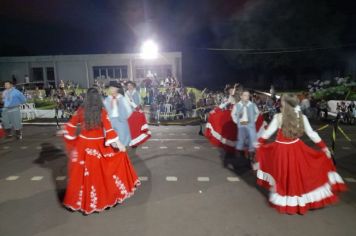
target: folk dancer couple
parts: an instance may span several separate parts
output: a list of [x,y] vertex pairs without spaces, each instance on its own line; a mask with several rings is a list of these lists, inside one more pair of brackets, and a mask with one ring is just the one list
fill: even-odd
[[143,143],[149,139],[151,135],[150,130],[149,132],[147,122],[143,112],[140,105],[140,97],[137,91],[133,82],[128,82],[127,87],[128,88],[125,93],[123,89],[119,84],[112,85],[109,89],[110,95],[104,99],[104,105],[108,113],[113,128],[116,132],[120,134],[119,138],[122,144],[126,146],[135,147]]
[[253,163],[255,149],[254,145],[257,141],[257,137],[263,132],[266,124],[256,105],[250,101],[250,92],[245,90],[238,91],[239,97],[236,96],[236,91],[238,88],[238,84],[233,87],[227,85],[226,90],[227,96],[220,105],[215,108],[209,115],[208,121],[206,127],[205,136],[207,137],[211,144],[223,148],[226,152],[235,153],[236,149],[241,157],[248,153],[248,157]]

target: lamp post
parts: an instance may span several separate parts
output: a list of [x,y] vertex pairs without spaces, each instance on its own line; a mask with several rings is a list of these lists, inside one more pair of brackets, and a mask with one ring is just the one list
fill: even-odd
[[[157,44],[152,40],[147,40],[143,42],[140,49],[140,53],[139,58],[145,60],[152,60],[157,58],[158,57],[159,49]],[[134,64],[135,56],[131,57],[129,62],[130,66],[130,75],[131,73],[130,80],[133,81],[134,79]]]
[[140,57],[143,59],[149,60],[150,59],[156,59],[158,56],[158,45],[152,40],[147,40],[142,44],[141,48]]

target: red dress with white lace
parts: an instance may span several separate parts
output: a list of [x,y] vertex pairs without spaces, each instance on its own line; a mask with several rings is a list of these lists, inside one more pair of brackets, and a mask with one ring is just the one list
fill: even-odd
[[[231,112],[234,104],[230,104],[224,109],[220,107],[217,107],[212,111],[209,114],[208,120],[206,125],[205,136],[209,141],[212,145],[223,148],[229,152],[235,152],[235,149],[238,135],[237,134],[237,126],[234,122],[231,116]],[[266,123],[261,113],[256,120],[256,131],[258,136],[263,133]]]
[[[81,125],[84,121],[84,111],[81,107],[73,116],[69,122],[64,127],[64,137],[69,155],[69,177],[67,187],[63,204],[68,208],[88,214],[95,212],[99,212],[124,201],[128,197],[132,196],[136,188],[140,183],[133,167],[126,152],[122,152],[111,147],[110,144],[118,141],[118,137],[116,133],[112,128],[106,111],[103,109],[101,115],[102,126],[95,129],[88,130]],[[78,124],[81,127],[80,134],[76,136]]]
[[[274,208],[281,213],[294,214],[304,214],[310,209],[320,208],[337,201],[337,192],[346,191],[346,186],[338,173],[332,161],[323,151],[319,151],[311,148],[299,139],[289,139],[283,136],[281,128],[281,115],[277,114],[274,118],[266,131],[259,140],[262,145],[257,150],[256,155],[257,183],[262,186],[270,189],[269,202]],[[320,148],[326,147],[325,143],[321,140],[318,134],[312,130],[307,118],[303,116],[305,132]],[[272,143],[265,144],[265,141],[278,129],[276,140]]]
[[139,108],[141,107],[137,106],[132,113],[128,119],[128,122],[131,136],[131,140],[129,146],[134,147],[136,147],[145,142],[151,137],[151,132],[150,132],[144,112]]

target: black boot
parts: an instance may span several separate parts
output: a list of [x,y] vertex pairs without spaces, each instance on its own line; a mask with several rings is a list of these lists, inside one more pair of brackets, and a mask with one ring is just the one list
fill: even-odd
[[255,156],[255,152],[249,152],[248,157],[249,160],[252,168],[253,170],[256,162]]
[[255,163],[255,152],[249,152],[248,155],[248,159],[253,163]]
[[19,130],[14,131],[16,132],[16,139],[18,140],[22,140],[22,132],[23,131]]
[[204,136],[203,129],[203,127],[201,123],[200,124],[200,129],[199,134],[200,136]]
[[239,157],[242,158],[246,158],[245,151],[243,150],[239,150],[238,153]]
[[6,138],[10,139],[8,138],[12,138],[12,130],[10,129],[5,129],[6,137]]

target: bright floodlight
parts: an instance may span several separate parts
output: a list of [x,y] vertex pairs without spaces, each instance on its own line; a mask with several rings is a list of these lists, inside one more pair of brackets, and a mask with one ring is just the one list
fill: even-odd
[[153,41],[152,40],[148,40],[144,42],[141,47],[141,58],[146,59],[154,59],[158,57],[158,48],[157,44]]

